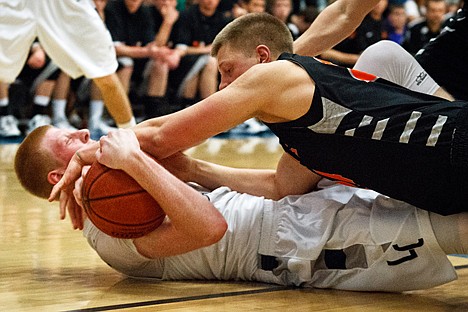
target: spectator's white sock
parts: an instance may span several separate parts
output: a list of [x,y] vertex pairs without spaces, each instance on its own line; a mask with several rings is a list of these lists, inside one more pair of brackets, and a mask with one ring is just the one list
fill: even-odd
[[67,101],[64,99],[53,99],[52,102],[52,109],[53,117],[54,121],[63,120],[67,119],[66,114],[66,107]]
[[101,120],[103,114],[104,108],[104,102],[101,100],[92,100],[90,101],[89,114],[89,128],[93,128],[97,126]]
[[6,98],[0,98],[0,107],[5,107],[9,105],[9,98],[5,97]]

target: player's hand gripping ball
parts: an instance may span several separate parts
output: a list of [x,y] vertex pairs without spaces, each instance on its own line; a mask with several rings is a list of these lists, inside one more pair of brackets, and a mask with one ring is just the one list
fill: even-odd
[[143,236],[157,228],[163,222],[166,215],[154,198],[146,191],[131,177],[123,171],[109,168],[96,161],[92,164],[83,181],[82,190],[82,200],[84,209],[90,220],[95,226],[108,235],[119,238],[135,238]]

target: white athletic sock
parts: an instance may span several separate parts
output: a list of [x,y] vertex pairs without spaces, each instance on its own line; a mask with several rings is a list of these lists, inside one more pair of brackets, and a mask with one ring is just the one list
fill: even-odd
[[5,97],[7,98],[1,98],[0,101],[0,107],[7,107],[9,104],[9,98]]
[[36,105],[44,107],[48,106],[48,105],[50,101],[50,97],[46,96],[39,95],[35,95],[33,101],[34,105]]
[[56,120],[54,121],[67,119],[66,114],[66,107],[67,101],[64,99],[53,99],[52,101],[52,105],[53,119]]
[[89,124],[90,128],[95,127],[100,121],[102,117],[104,109],[104,102],[101,100],[92,100],[90,101],[89,114]]
[[125,123],[121,123],[117,124],[117,127],[120,128],[124,129],[129,128],[130,128],[136,125],[136,121],[134,117],[132,117],[129,121]]

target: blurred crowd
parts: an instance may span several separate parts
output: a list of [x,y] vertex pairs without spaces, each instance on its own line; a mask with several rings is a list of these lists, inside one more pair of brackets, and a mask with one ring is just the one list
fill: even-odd
[[[210,55],[211,44],[218,32],[233,19],[245,14],[255,12],[268,12],[286,23],[294,39],[299,37],[310,25],[322,9],[334,1],[318,0],[94,0],[96,9],[109,31],[113,40],[119,64],[117,74],[131,101],[133,112],[138,121],[171,113],[196,103],[217,91],[219,79],[216,61]],[[40,42],[35,42],[31,47],[29,57],[18,79],[12,84],[0,83],[0,137],[11,137],[23,135],[42,125],[49,124],[66,129],[89,128],[92,133],[105,134],[115,126],[107,113],[99,90],[92,81],[85,78],[71,79],[50,60],[42,48]],[[352,67],[363,50],[380,40],[387,39],[398,43],[413,55],[442,30],[446,21],[461,7],[463,0],[381,0],[349,37],[318,57],[340,65]],[[253,133],[267,131],[266,127],[255,120],[250,120],[232,130]]]

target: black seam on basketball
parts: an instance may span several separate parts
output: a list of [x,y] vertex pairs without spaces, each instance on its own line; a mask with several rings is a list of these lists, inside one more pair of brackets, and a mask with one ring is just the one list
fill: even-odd
[[88,202],[92,202],[101,200],[110,199],[116,198],[124,196],[133,195],[144,193],[147,191],[143,189],[140,190],[132,192],[122,193],[115,195],[107,195],[102,197],[90,198],[92,199],[88,198],[83,199],[83,201],[85,200]]
[[[125,226],[134,226],[125,223],[115,222],[117,221],[112,221],[97,214],[93,211],[93,214],[100,219],[105,221],[109,223],[114,225]],[[140,227],[141,226],[148,226],[161,219],[165,218],[165,215],[159,215],[158,218],[152,220],[145,223],[140,223],[136,224]]]
[[95,177],[94,178],[90,183],[88,186],[88,188],[85,188],[86,184],[85,182],[87,182],[91,170],[91,174],[94,170],[92,169],[96,167],[91,166],[83,182],[83,186],[81,190],[82,200],[83,204],[86,201],[89,205],[89,199],[86,195],[85,193],[91,189],[92,189],[92,187],[97,180],[108,171],[111,170],[107,167],[103,168],[106,169],[103,171]]

